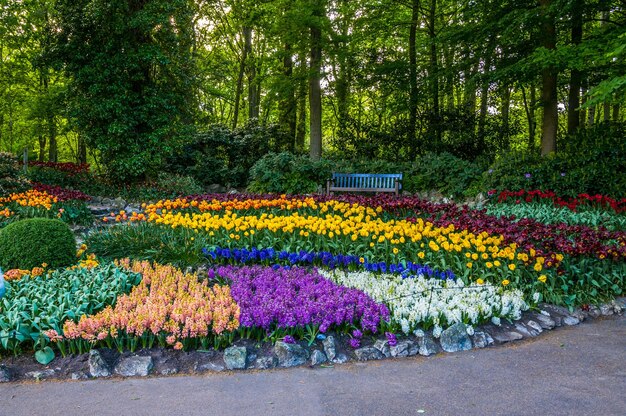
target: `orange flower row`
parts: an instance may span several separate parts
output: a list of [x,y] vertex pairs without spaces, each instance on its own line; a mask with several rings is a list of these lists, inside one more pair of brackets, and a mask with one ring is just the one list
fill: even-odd
[[239,327],[239,307],[232,298],[228,286],[209,286],[206,280],[200,282],[195,274],[185,273],[173,266],[153,265],[148,262],[131,262],[127,259],[117,262],[117,265],[142,274],[142,282],[127,295],[120,296],[114,308],[110,306],[93,316],[84,316],[76,323],[70,320],[65,322],[63,329],[64,336],[52,334],[57,341],[65,339],[81,339],[93,342],[111,337],[116,339],[121,332],[129,336],[140,337],[144,335],[166,336],[168,344],[183,348],[179,340],[206,337],[212,334],[219,335],[226,331],[233,331]]

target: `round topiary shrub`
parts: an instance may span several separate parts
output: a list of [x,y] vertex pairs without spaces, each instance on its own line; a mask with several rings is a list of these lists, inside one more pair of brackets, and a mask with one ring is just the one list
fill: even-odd
[[76,240],[68,225],[57,219],[34,218],[19,221],[9,225],[0,231],[0,265],[4,270],[15,269],[22,269],[29,270],[45,263],[51,268],[59,268],[71,265],[76,262]]

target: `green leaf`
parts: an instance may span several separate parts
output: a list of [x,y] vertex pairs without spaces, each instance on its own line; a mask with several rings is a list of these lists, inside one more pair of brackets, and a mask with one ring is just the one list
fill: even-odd
[[55,357],[55,354],[53,350],[48,346],[47,346],[41,350],[40,350],[35,353],[35,358],[40,364],[45,365],[49,364]]

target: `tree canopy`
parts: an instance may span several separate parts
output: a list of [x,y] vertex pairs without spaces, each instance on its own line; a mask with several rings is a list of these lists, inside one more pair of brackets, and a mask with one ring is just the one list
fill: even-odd
[[96,161],[119,181],[153,176],[173,153],[180,152],[193,134],[218,124],[234,129],[254,119],[261,125],[277,124],[282,131],[280,148],[320,157],[323,152],[337,152],[344,156],[408,161],[427,151],[446,151],[463,158],[492,157],[514,148],[549,155],[571,134],[600,122],[622,122],[626,88],[626,3],[622,0],[521,0],[517,1],[415,0],[29,0],[15,0],[0,7],[0,148],[17,154],[25,148],[40,160]]

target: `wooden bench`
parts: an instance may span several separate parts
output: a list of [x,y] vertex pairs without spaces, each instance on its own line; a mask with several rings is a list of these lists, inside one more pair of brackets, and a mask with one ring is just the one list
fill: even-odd
[[327,195],[337,191],[352,192],[373,192],[377,193],[384,192],[392,192],[398,195],[401,187],[402,174],[362,174],[340,173],[332,173],[332,179],[327,180]]

